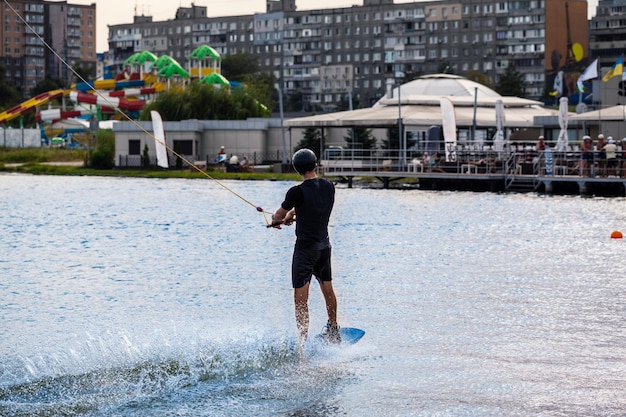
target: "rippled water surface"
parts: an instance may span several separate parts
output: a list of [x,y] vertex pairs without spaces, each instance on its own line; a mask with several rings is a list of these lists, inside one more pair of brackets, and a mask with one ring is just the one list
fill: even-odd
[[[296,348],[289,272],[294,229],[267,230],[264,219],[253,207],[211,181],[0,175],[0,416],[603,416],[626,415],[626,312],[625,241],[609,238],[613,230],[626,230],[626,205],[623,198],[595,198],[338,188],[332,226],[335,284],[340,304],[340,325],[364,328],[367,333],[360,343],[344,349],[320,347],[309,341],[302,356]],[[291,182],[224,182],[253,204],[274,211]],[[325,323],[322,299],[314,284],[311,293],[312,333]]]

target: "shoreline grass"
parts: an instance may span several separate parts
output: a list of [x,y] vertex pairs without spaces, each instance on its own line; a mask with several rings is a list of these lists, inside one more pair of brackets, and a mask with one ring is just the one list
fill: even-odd
[[[298,181],[302,178],[295,173],[256,172],[248,173],[238,172],[204,171],[200,172],[192,168],[180,169],[162,169],[157,167],[132,169],[124,168],[115,168],[108,170],[77,166],[76,163],[87,160],[87,151],[61,148],[14,148],[0,147],[0,173],[19,173],[35,175],[82,176],[117,177],[152,178],[166,179],[171,178],[209,179],[222,180],[254,180],[277,181]],[[379,181],[373,177],[363,177],[354,180],[360,184],[367,187],[377,187]],[[346,178],[334,176],[328,176],[330,180],[337,182],[344,182]],[[418,180],[407,180],[405,186],[417,184]]]
[[0,164],[25,163],[61,162],[76,161],[86,161],[87,150],[82,149],[47,148],[12,148],[4,146],[0,148]]
[[11,173],[22,173],[36,175],[98,176],[136,177],[155,178],[203,178],[249,180],[298,180],[299,176],[293,173],[253,172],[253,173],[210,171],[200,172],[192,168],[182,169],[140,168],[135,169],[121,168],[116,168],[108,170],[98,169],[74,165],[78,162],[86,161],[87,150],[78,150],[58,148],[14,148],[0,147],[0,172]]

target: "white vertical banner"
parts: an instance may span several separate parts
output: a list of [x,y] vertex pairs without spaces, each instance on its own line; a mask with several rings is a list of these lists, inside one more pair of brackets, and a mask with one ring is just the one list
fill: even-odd
[[157,165],[163,168],[169,168],[165,138],[164,128],[162,119],[160,115],[157,111],[150,111],[151,115],[153,126],[157,159]]
[[450,99],[443,97],[440,100],[440,104],[442,115],[442,125],[444,138],[445,152],[445,158],[446,162],[457,162],[457,153],[456,149],[457,141],[456,123],[454,107]]

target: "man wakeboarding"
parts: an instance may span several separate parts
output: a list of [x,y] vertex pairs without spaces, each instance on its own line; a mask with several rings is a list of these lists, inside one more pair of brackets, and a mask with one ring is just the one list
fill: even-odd
[[289,226],[296,222],[296,240],[292,261],[292,284],[294,291],[295,312],[297,328],[302,342],[307,339],[309,327],[309,317],[308,300],[310,284],[313,274],[318,281],[325,301],[328,318],[327,324],[322,331],[323,340],[330,343],[341,343],[340,327],[337,323],[337,301],[332,284],[331,255],[331,246],[328,231],[329,218],[333,209],[335,189],[331,181],[318,177],[316,172],[317,158],[313,151],[303,148],[293,155],[292,162],[294,169],[301,175],[303,182],[289,189],[283,201],[272,217],[272,226],[279,229],[284,225]]

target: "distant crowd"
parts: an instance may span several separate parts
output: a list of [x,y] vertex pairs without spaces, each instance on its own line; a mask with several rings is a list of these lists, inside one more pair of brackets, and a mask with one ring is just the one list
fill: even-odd
[[227,172],[254,172],[254,167],[252,162],[247,155],[244,155],[241,161],[240,161],[238,156],[234,154],[228,157],[224,146],[221,146],[220,150],[216,158],[215,162],[218,167],[218,169]]

